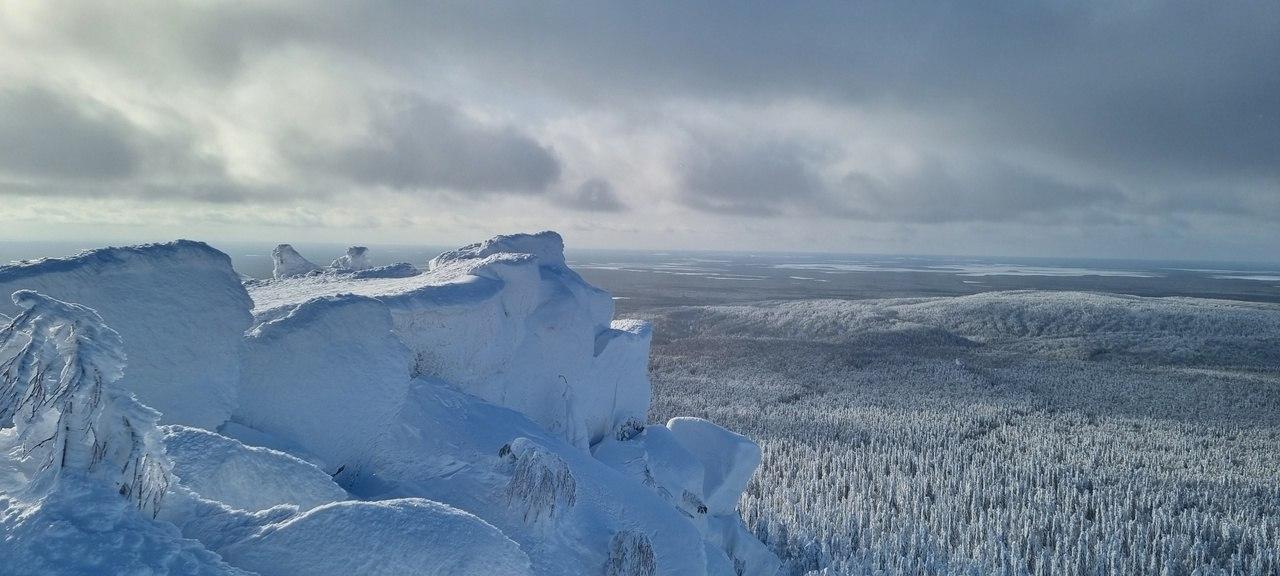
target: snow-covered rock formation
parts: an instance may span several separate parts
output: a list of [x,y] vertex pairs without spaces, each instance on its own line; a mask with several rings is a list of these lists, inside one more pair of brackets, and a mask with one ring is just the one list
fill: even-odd
[[330,267],[339,270],[350,270],[355,271],[368,269],[373,267],[368,258],[368,248],[361,246],[352,246],[347,248],[346,253],[332,262]]
[[272,252],[274,278],[282,278],[303,275],[318,269],[320,267],[301,256],[290,244],[279,244]]
[[[559,234],[506,235],[439,255],[423,272],[405,263],[372,269],[358,247],[326,269],[313,266],[286,244],[277,249],[275,278],[227,286],[235,276],[224,256],[202,244],[187,242],[94,252],[71,259],[0,269],[0,287],[36,287],[94,303],[108,324],[117,318],[129,361],[120,384],[162,407],[167,428],[142,419],[140,432],[164,439],[173,469],[169,494],[157,518],[110,524],[140,533],[125,540],[88,539],[104,555],[115,546],[133,569],[155,573],[188,573],[285,575],[296,574],[774,574],[779,562],[744,528],[734,505],[761,456],[751,441],[699,419],[675,419],[667,426],[644,423],[651,395],[646,371],[651,326],[641,321],[613,320],[612,299],[567,267]],[[6,449],[0,462],[0,551],[47,569],[30,538],[48,521],[96,521],[54,506],[68,497],[105,510],[104,493],[88,480],[42,500],[29,495],[30,465]],[[0,429],[0,447],[15,445],[13,432]],[[134,373],[134,357],[143,358],[141,374]]]
[[18,308],[10,306],[8,295],[25,288],[94,309],[121,336],[129,365],[124,383],[145,404],[161,412],[163,422],[214,429],[228,419],[236,403],[243,332],[250,326],[252,304],[227,256],[203,243],[182,240],[172,243],[92,250],[67,258],[53,258],[0,267],[0,314],[14,316]]
[[643,420],[651,397],[646,370],[650,334],[648,324],[636,321],[613,322],[613,301],[607,293],[589,284],[565,265],[562,239],[554,232],[499,237],[437,256],[423,274],[397,278],[367,278],[341,273],[303,275],[250,285],[258,318],[272,318],[282,308],[299,305],[315,297],[344,293],[367,295],[387,305],[396,334],[413,353],[412,375],[437,377],[483,399],[519,411],[581,449],[604,438],[629,419]]
[[239,395],[241,401],[232,416],[232,422],[288,441],[316,460],[329,474],[344,478],[359,471],[375,453],[378,442],[403,404],[410,384],[410,351],[393,335],[391,318],[385,305],[369,297],[348,294],[336,296],[323,296],[259,315],[259,322],[247,335]]

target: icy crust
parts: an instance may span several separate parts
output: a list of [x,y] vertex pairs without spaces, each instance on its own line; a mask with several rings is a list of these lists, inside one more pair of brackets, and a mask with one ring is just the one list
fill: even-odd
[[278,316],[281,309],[317,297],[345,293],[367,296],[384,303],[390,312],[395,333],[414,354],[409,366],[414,375],[435,377],[493,403],[515,409],[582,449],[604,438],[629,418],[643,420],[651,397],[646,365],[650,335],[646,323],[631,320],[612,327],[613,304],[609,294],[589,284],[564,264],[562,239],[552,231],[537,234],[503,236],[437,256],[426,273],[400,278],[361,278],[341,273],[315,274],[248,284],[260,321]]
[[502,532],[471,514],[428,500],[412,498],[370,502],[343,502],[325,505],[278,524],[270,525],[254,536],[224,549],[222,555],[237,566],[272,576],[348,576],[357,574],[447,576],[531,575],[529,559],[516,543],[504,536]]
[[247,334],[240,393],[241,402],[232,417],[234,422],[265,433],[302,448],[319,459],[326,472],[343,481],[360,473],[406,398],[411,353],[392,332],[392,320],[385,304],[372,298],[350,294],[317,298],[279,310]]
[[171,243],[91,250],[71,257],[43,259],[0,267],[0,314],[15,316],[18,309],[10,304],[8,295],[23,288],[93,308],[122,338],[129,366],[121,385],[135,393],[141,402],[163,413],[162,422],[213,428],[226,421],[235,405],[242,334],[250,325],[252,303],[226,255],[200,242],[181,240]]
[[173,463],[173,472],[180,484],[202,498],[219,502],[233,508],[254,512],[280,505],[293,505],[306,510],[328,503],[347,499],[347,494],[325,473],[316,466],[288,454],[265,448],[247,446],[237,441],[206,430],[181,426],[162,427],[167,455]]

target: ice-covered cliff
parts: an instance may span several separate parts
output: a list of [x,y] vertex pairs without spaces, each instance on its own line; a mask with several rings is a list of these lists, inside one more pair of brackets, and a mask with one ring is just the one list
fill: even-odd
[[[751,441],[699,419],[676,419],[666,426],[644,422],[650,399],[647,366],[650,326],[642,321],[614,320],[611,296],[587,283],[566,265],[560,235],[547,232],[498,237],[439,255],[422,271],[408,264],[371,268],[365,249],[354,247],[328,267],[315,266],[285,244],[278,248],[276,277],[239,284],[226,256],[195,241],[99,250],[71,258],[0,268],[0,290],[33,289],[95,309],[121,335],[128,364],[119,383],[175,425],[153,433],[168,445],[171,490],[157,518],[121,519],[122,509],[88,480],[37,487],[28,483],[33,465],[22,458],[24,438],[0,429],[0,491],[0,556],[32,559],[32,566],[50,567],[47,522],[97,522],[96,512],[139,537],[86,539],[93,555],[126,558],[131,569],[153,573],[368,574],[773,574],[778,561],[743,528],[735,503],[760,458]],[[24,340],[17,331],[0,334],[0,361]],[[77,498],[86,512],[72,514]]]

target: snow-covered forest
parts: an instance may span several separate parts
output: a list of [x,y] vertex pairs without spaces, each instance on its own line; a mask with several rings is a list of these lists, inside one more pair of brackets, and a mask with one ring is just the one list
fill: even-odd
[[751,529],[785,560],[785,574],[1076,574],[1262,575],[1280,571],[1280,306],[1178,298],[1143,298],[1081,293],[999,292],[952,298],[846,301],[803,301],[726,306],[658,308],[647,313],[656,326],[651,370],[655,389],[652,419],[678,413],[702,416],[751,436],[761,443],[763,463],[739,503]]

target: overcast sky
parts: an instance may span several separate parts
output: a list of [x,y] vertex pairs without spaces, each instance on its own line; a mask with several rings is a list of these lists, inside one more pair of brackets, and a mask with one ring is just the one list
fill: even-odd
[[572,246],[1280,260],[1280,2],[905,2],[615,3],[237,2],[214,0],[83,2],[0,0],[0,238],[126,241],[190,237],[217,240],[456,244],[503,232],[558,229]]

